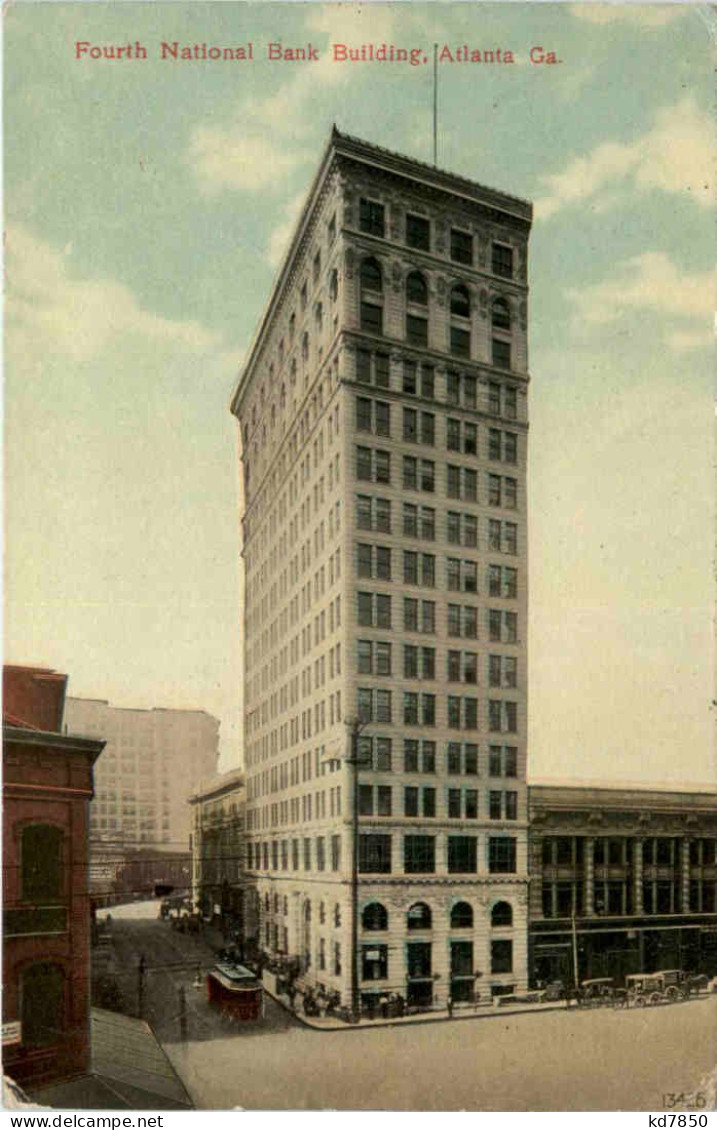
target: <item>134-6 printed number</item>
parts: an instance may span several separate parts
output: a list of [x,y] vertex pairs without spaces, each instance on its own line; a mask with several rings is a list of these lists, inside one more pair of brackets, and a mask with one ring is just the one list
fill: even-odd
[[[705,1108],[707,1103],[706,1096],[703,1092],[681,1092],[677,1093],[669,1093],[663,1094],[663,1108],[669,1110],[683,1109],[690,1110],[701,1110]],[[682,1124],[674,1123],[674,1125],[694,1126],[703,1125],[707,1123],[693,1121]]]

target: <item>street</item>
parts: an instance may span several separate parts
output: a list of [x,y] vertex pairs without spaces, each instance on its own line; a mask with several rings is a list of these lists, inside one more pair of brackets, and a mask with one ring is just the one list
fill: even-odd
[[[359,1031],[318,1032],[303,1027],[268,998],[263,1022],[227,1027],[206,1004],[204,989],[193,988],[195,964],[211,964],[211,949],[203,939],[174,933],[167,923],[113,913],[114,945],[128,965],[127,993],[135,977],[140,946],[149,970],[143,1010],[199,1109],[340,1109],[535,1111],[662,1110],[664,1093],[698,1091],[715,1069],[717,1044],[717,996],[667,1006],[626,1010],[577,1010],[462,1020]],[[180,1043],[176,1003],[178,986],[184,985],[188,1004],[188,1041]],[[143,913],[157,914],[155,904]]]
[[[164,1046],[181,1038],[179,993],[183,988],[186,1005],[187,1038],[191,1041],[213,1040],[231,1033],[241,1038],[285,1031],[298,1025],[284,1009],[267,996],[264,1019],[253,1026],[230,1023],[208,1005],[205,972],[216,962],[215,951],[210,939],[220,946],[221,939],[211,931],[197,935],[181,933],[171,927],[169,921],[159,919],[159,899],[111,908],[112,925],[110,930],[117,969],[117,978],[124,1003],[124,1011],[148,1021]],[[138,966],[142,955],[146,964],[140,1011]],[[107,912],[101,912],[97,918],[104,919]]]

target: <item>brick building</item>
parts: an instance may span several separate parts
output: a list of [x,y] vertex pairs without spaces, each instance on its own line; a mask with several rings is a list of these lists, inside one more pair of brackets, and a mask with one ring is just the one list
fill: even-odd
[[533,209],[523,200],[333,131],[231,401],[241,427],[244,486],[247,865],[255,885],[256,930],[265,951],[300,959],[306,982],[321,984],[347,998],[351,992],[353,801],[347,720],[359,723],[357,974],[364,1005],[391,990],[418,1006],[472,997],[478,972],[481,994],[502,994],[527,984],[527,546],[526,513],[527,405],[527,247]]
[[627,973],[676,968],[717,976],[717,793],[643,788],[546,786],[530,786],[530,930],[531,974],[534,982],[559,979],[571,984],[574,977],[573,922],[578,959],[578,979],[611,975],[621,981]]
[[37,1085],[85,1072],[89,1065],[89,932],[88,857],[89,803],[93,794],[93,767],[105,743],[98,738],[89,739],[62,732],[67,676],[46,669],[8,666],[3,671],[3,1069],[22,1085]]

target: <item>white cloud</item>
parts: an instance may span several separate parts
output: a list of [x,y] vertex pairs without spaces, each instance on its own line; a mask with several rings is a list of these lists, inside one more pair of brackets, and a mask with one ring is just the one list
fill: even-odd
[[626,23],[644,27],[662,27],[682,17],[689,5],[681,3],[653,4],[645,6],[624,0],[620,3],[596,4],[587,2],[570,5],[569,10],[573,16],[594,24],[604,25],[614,23]]
[[394,7],[382,4],[356,5],[331,5],[306,5],[305,31],[307,39],[319,53],[318,61],[299,63],[297,73],[282,85],[278,85],[285,68],[274,66],[277,84],[266,84],[272,93],[262,101],[254,98],[242,102],[224,125],[212,127],[199,126],[192,132],[187,159],[203,191],[212,194],[225,190],[256,191],[283,187],[282,181],[303,164],[315,161],[315,117],[308,110],[320,87],[343,86],[360,73],[353,65],[333,62],[330,44],[390,41],[398,19]]
[[91,361],[120,341],[129,344],[141,337],[153,347],[177,348],[194,353],[204,352],[217,344],[216,336],[196,322],[171,320],[142,309],[130,289],[111,279],[81,279],[71,272],[69,257],[38,238],[21,225],[8,228],[5,247],[6,281],[6,328],[8,344],[14,360],[25,366],[59,354],[76,363]]
[[584,157],[575,158],[561,173],[544,176],[548,193],[536,201],[535,210],[538,217],[548,219],[566,206],[588,202],[596,209],[604,203],[599,194],[609,189],[612,200],[617,200],[614,190],[616,183],[623,189],[657,189],[670,193],[689,193],[701,206],[710,207],[713,201],[712,174],[714,157],[713,142],[713,123],[709,115],[698,109],[693,99],[688,97],[676,104],[660,111],[651,130],[631,144],[608,142],[600,144]]
[[271,234],[267,245],[266,258],[272,267],[278,266],[282,259],[305,199],[305,193],[301,192],[285,206],[283,218]]
[[681,272],[664,252],[648,252],[625,262],[609,280],[579,289],[568,290],[567,295],[576,307],[575,326],[605,326],[637,311],[649,312],[682,323],[675,326],[664,324],[664,342],[673,352],[683,352],[711,344],[710,325],[714,307],[714,276],[711,271],[689,275]]

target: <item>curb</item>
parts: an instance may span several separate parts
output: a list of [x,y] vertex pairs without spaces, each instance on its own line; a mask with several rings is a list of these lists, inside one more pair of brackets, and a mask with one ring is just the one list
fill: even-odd
[[303,1015],[293,1012],[282,998],[277,996],[264,986],[264,991],[294,1019],[305,1028],[326,1034],[349,1031],[353,1032],[387,1028],[399,1028],[456,1021],[475,1021],[496,1019],[503,1016],[526,1015],[538,1015],[558,1011],[571,1011],[563,1001],[549,1007],[542,1007],[538,1013],[530,1007],[498,1008],[493,1012],[480,1014],[472,1014],[448,1016],[421,1016],[414,1018],[408,1018],[398,1023],[392,1020],[364,1022],[356,1025],[348,1024],[329,1028],[317,1025]]

